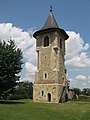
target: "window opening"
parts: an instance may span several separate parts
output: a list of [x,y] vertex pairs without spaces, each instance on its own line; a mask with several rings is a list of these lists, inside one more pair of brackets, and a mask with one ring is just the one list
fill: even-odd
[[48,102],[51,102],[51,95],[52,94],[48,93]]
[[49,37],[47,35],[44,39],[44,47],[49,46]]
[[38,57],[37,63],[37,67],[39,70],[39,51],[37,51],[37,59]]
[[60,39],[60,47],[62,50],[62,39]]
[[48,73],[46,72],[43,73],[43,78],[44,80],[48,79]]
[[44,91],[42,91],[42,97],[44,95]]
[[47,74],[45,72],[45,80],[47,78]]

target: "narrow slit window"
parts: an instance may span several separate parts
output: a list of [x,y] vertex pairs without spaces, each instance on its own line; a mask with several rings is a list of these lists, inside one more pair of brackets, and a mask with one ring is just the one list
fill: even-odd
[[62,50],[62,39],[60,39],[60,47]]
[[47,74],[45,72],[45,80],[47,78]]
[[38,57],[37,63],[37,67],[39,70],[39,51],[37,51],[37,59]]
[[42,91],[42,96],[44,96],[44,91]]
[[46,80],[48,79],[48,74],[49,73],[45,72],[43,74],[43,79]]

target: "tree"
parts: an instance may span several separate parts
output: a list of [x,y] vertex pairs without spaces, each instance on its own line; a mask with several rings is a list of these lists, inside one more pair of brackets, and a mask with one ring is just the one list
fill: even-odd
[[73,89],[75,94],[79,95],[81,91],[79,88],[75,88]]
[[33,83],[32,82],[24,81],[22,82],[20,82],[17,87],[15,91],[16,91],[16,94],[21,95],[22,98],[27,98],[25,99],[30,98],[34,97],[33,96]]
[[17,74],[21,71],[23,62],[22,61],[22,53],[20,49],[16,47],[15,42],[13,40],[9,40],[7,44],[5,41],[1,42],[0,40],[0,96],[2,96],[12,90],[13,90],[13,88],[17,85],[17,81],[19,81],[20,76]]
[[74,89],[74,93],[77,100],[80,99],[78,98],[80,93],[81,93],[81,90],[78,88],[74,88],[73,91]]
[[33,97],[33,83],[32,82],[25,81],[18,83],[18,84],[15,89],[12,95],[11,93],[8,97],[8,99],[30,99],[28,98],[32,99]]
[[84,88],[82,92],[84,95],[90,96],[90,88]]

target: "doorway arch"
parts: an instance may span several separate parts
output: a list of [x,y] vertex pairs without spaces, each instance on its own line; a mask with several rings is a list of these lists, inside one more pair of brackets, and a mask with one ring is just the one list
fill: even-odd
[[48,102],[51,102],[51,95],[52,94],[48,93]]

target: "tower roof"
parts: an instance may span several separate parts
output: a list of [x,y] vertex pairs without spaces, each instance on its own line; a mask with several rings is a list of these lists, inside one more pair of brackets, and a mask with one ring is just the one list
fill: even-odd
[[33,35],[33,37],[37,38],[36,37],[36,36],[42,34],[54,31],[57,31],[62,34],[65,38],[66,41],[69,37],[65,31],[63,29],[59,28],[59,27],[56,21],[52,11],[52,5],[50,11],[50,12],[46,21],[43,27],[38,31],[36,31]]
[[42,31],[43,29],[52,28],[59,28],[58,24],[57,23],[53,14],[52,9],[51,9],[48,17],[43,27],[42,26]]

